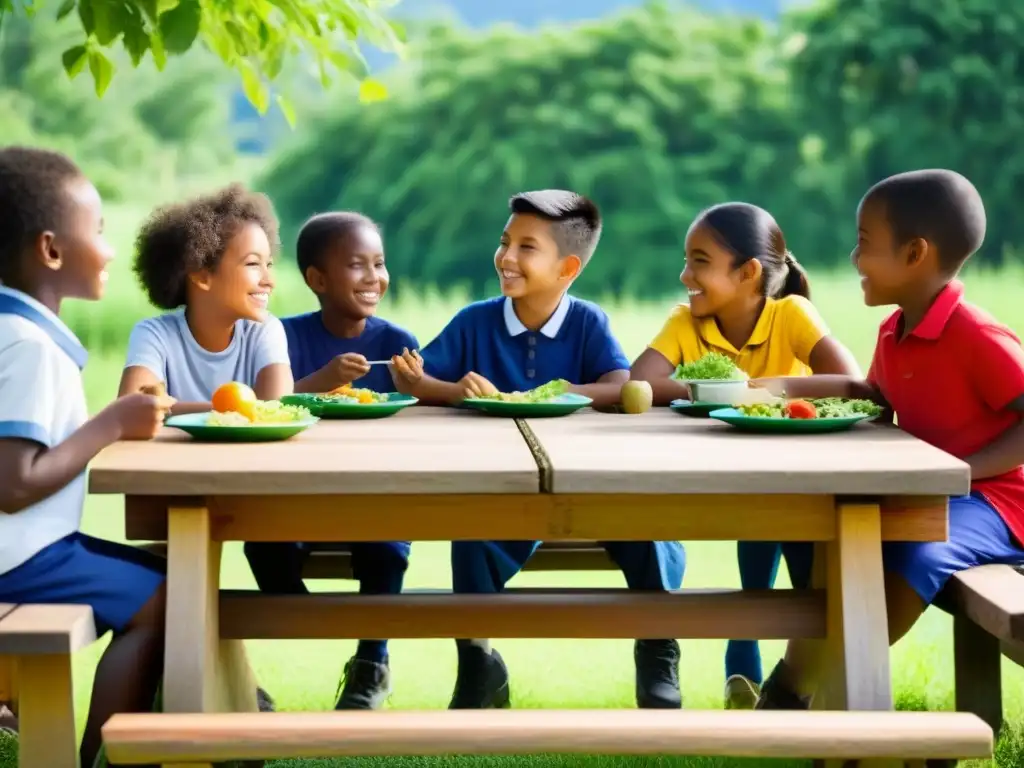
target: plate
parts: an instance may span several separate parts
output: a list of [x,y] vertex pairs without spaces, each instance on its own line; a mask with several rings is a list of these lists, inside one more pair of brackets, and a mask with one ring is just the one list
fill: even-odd
[[165,425],[184,431],[198,441],[234,443],[249,442],[269,442],[286,440],[306,430],[318,421],[317,417],[284,424],[265,424],[245,426],[210,426],[206,422],[210,412],[173,416],[165,421]]
[[743,431],[749,432],[783,434],[808,434],[837,432],[848,430],[860,422],[870,418],[867,414],[859,414],[848,417],[831,418],[799,419],[748,416],[734,408],[726,408],[710,412],[710,417],[731,425]]
[[688,416],[704,418],[709,416],[712,411],[731,408],[728,403],[717,403],[695,402],[685,399],[678,399],[671,402],[669,407],[674,411]]
[[418,403],[418,399],[410,395],[394,392],[388,394],[388,400],[384,402],[363,404],[325,401],[319,395],[304,393],[285,396],[281,398],[281,403],[305,407],[315,416],[326,419],[373,419],[387,417]]
[[513,402],[474,398],[464,400],[463,405],[489,415],[510,418],[540,418],[565,416],[588,406],[593,402],[591,398],[573,393],[568,393],[544,402]]

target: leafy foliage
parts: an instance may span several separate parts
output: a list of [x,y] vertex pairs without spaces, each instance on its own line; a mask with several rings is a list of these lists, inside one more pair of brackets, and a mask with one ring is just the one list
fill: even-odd
[[[55,12],[58,20],[76,15],[81,31],[78,41],[64,49],[61,59],[65,70],[74,79],[88,67],[100,97],[108,90],[115,73],[115,62],[110,53],[120,44],[133,66],[138,67],[148,54],[158,69],[163,70],[169,58],[187,52],[200,42],[240,76],[245,93],[261,113],[266,112],[272,99],[269,83],[277,78],[288,59],[303,57],[311,59],[325,86],[338,71],[364,79],[368,71],[356,42],[363,36],[376,46],[389,51],[400,50],[404,33],[398,25],[387,20],[381,12],[397,0],[63,0]],[[42,3],[31,0],[0,0],[0,23],[19,10],[33,17]],[[290,122],[294,119],[290,104],[279,94],[275,99]],[[378,96],[381,85],[370,80],[365,86],[370,97]]]

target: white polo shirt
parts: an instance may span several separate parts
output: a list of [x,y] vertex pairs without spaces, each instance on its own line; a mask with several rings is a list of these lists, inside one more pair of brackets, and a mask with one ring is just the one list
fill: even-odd
[[[87,420],[87,408],[81,375],[88,353],[67,326],[48,308],[22,292],[0,286],[0,439],[23,439],[51,448],[64,441]],[[45,547],[79,530],[86,488],[85,471],[53,495],[19,512],[7,514],[0,510],[0,574],[6,573],[25,562]]]

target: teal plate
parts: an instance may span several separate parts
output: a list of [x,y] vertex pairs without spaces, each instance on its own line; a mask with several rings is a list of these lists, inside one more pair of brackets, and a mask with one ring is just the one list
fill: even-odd
[[671,402],[669,407],[674,411],[688,416],[705,418],[709,416],[713,411],[726,409],[730,407],[727,403],[717,403],[695,402],[685,399],[678,399]]
[[165,421],[165,425],[184,431],[198,441],[231,443],[283,441],[303,432],[318,421],[316,417],[285,424],[267,424],[244,426],[211,426],[206,423],[209,413],[199,413],[174,416]]
[[508,418],[538,418],[566,416],[592,404],[592,399],[582,395],[567,393],[547,401],[538,403],[501,401],[488,399],[474,398],[464,400],[463,405],[489,415]]
[[813,434],[845,431],[870,417],[864,413],[848,417],[831,418],[799,419],[760,417],[747,416],[734,408],[726,408],[710,412],[710,417],[731,425],[742,431],[748,432],[782,434]]
[[281,398],[281,402],[285,404],[305,407],[315,416],[326,419],[376,419],[393,415],[406,408],[419,402],[414,396],[395,393],[389,393],[387,402],[360,404],[337,402],[316,394],[293,394]]

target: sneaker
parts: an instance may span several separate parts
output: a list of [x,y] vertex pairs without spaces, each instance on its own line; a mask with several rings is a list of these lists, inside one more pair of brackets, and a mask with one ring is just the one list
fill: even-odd
[[265,690],[261,688],[257,688],[257,696],[258,712],[275,712],[275,705],[273,700]]
[[387,664],[374,662],[353,657],[346,663],[340,688],[340,694],[337,699],[335,710],[373,710],[380,709],[391,694],[390,671]]
[[760,694],[760,689],[758,685],[743,675],[735,674],[728,678],[725,685],[725,709],[750,710],[754,709]]
[[636,669],[636,699],[638,708],[661,709],[680,709],[682,705],[678,671],[680,658],[680,649],[676,640],[637,640],[634,647],[634,657]]
[[785,661],[780,661],[763,684],[754,709],[773,710],[806,710],[810,708],[810,699],[799,696],[782,681],[786,672]]
[[510,692],[508,671],[500,654],[494,649],[489,653],[479,647],[469,647],[460,651],[458,672],[453,695],[448,709],[502,709],[510,707]]

